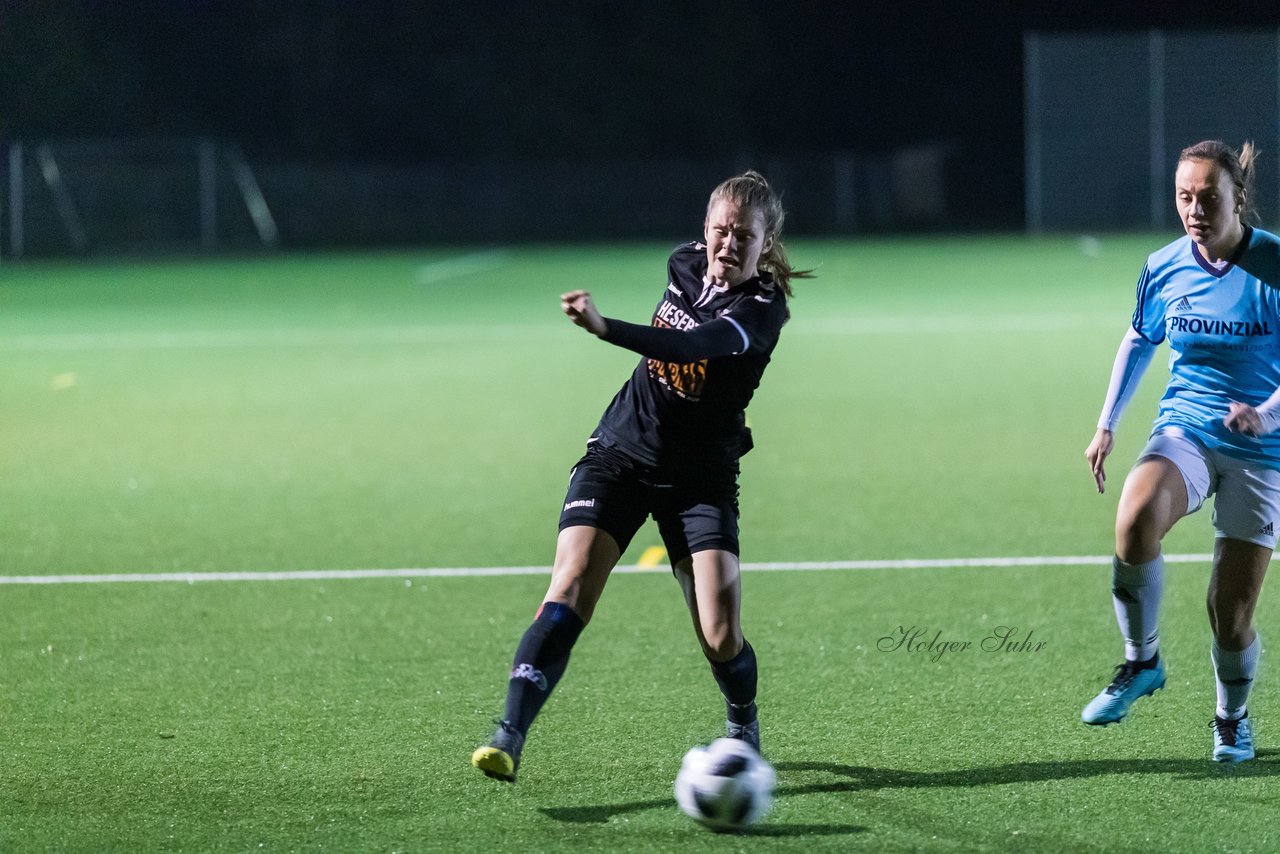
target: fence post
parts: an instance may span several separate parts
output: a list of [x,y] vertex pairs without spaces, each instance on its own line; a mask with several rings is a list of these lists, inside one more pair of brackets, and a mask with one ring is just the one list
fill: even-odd
[[1165,123],[1165,40],[1163,31],[1152,29],[1149,33],[1149,87],[1150,93],[1149,128],[1150,178],[1149,196],[1151,227],[1159,231],[1165,208],[1164,198],[1159,189],[1165,183],[1165,148],[1166,144]]
[[1038,235],[1043,229],[1041,139],[1043,118],[1041,114],[1040,45],[1038,33],[1027,33],[1024,37],[1024,95],[1026,107],[1025,124],[1025,214],[1027,231]]
[[853,156],[847,152],[834,156],[835,219],[837,228],[842,235],[856,231],[856,214],[855,165]]
[[16,141],[9,147],[9,205],[10,255],[14,258],[22,257],[24,246],[24,208],[23,143]]
[[279,238],[279,230],[255,176],[238,146],[226,146],[224,152],[232,171],[232,175],[236,183],[263,245],[269,248],[276,248]]
[[216,249],[217,243],[217,177],[216,144],[209,140],[202,140],[198,146],[198,162],[200,205],[200,231],[202,247],[206,250]]

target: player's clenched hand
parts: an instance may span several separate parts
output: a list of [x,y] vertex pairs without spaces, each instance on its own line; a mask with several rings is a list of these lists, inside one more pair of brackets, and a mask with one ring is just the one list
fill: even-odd
[[1223,420],[1224,425],[1230,430],[1249,436],[1257,437],[1262,435],[1263,429],[1261,417],[1255,408],[1246,404],[1233,402],[1229,404],[1228,414]]
[[606,330],[606,323],[594,305],[589,292],[582,290],[574,290],[561,295],[561,307],[565,314],[577,325],[598,336],[602,336]]
[[1089,463],[1097,485],[1097,489],[1100,494],[1105,491],[1105,482],[1106,478],[1104,464],[1105,459],[1111,452],[1113,448],[1113,432],[1100,427],[1085,452],[1085,458]]

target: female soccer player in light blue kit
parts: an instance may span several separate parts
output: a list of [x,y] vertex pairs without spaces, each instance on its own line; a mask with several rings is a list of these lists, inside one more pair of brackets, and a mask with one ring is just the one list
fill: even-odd
[[1179,519],[1198,510],[1209,495],[1216,495],[1213,514],[1216,537],[1207,601],[1218,704],[1213,721],[1213,759],[1232,763],[1253,758],[1256,750],[1245,704],[1256,672],[1261,641],[1251,622],[1280,524],[1280,286],[1280,237],[1247,225],[1255,151],[1249,142],[1237,153],[1219,141],[1204,141],[1182,151],[1175,174],[1176,205],[1187,235],[1150,255],[1137,285],[1137,307],[1118,352],[1096,435],[1086,451],[1100,493],[1105,485],[1104,461],[1113,448],[1113,430],[1160,342],[1169,341],[1171,377],[1150,438],[1125,482],[1117,510],[1112,599],[1125,646],[1125,659],[1111,683],[1082,710],[1086,724],[1104,725],[1123,719],[1134,701],[1164,687],[1166,676],[1159,650],[1158,614],[1163,587],[1162,538]]

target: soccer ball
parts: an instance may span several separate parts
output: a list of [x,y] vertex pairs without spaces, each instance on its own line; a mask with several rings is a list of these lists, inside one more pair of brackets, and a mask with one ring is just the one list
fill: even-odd
[[713,830],[723,832],[743,829],[761,818],[772,805],[775,771],[753,747],[738,739],[720,738],[708,746],[696,746],[685,754],[675,785],[676,801],[682,811],[699,823]]

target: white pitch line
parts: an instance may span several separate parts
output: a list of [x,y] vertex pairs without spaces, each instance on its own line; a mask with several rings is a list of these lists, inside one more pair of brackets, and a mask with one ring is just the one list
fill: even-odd
[[340,570],[262,571],[170,573],[129,573],[46,576],[0,576],[0,584],[67,584],[173,582],[193,584],[199,582],[321,580],[434,577],[532,575],[550,573],[550,567],[529,566],[523,567],[447,568],[365,569]]
[[[0,336],[0,352],[135,351],[179,349],[223,349],[308,347],[318,345],[418,345],[540,337],[565,339],[564,326],[550,317],[545,323],[453,324],[335,328],[325,327],[104,331],[96,332],[55,332]],[[1073,316],[1041,316],[1019,315],[1006,317],[950,316],[946,317],[890,316],[848,318],[800,319],[794,322],[805,335],[859,337],[886,334],[925,334],[1038,332],[1066,329],[1105,328],[1105,321]],[[438,281],[496,265],[498,261],[483,263],[466,257],[420,268],[424,283]]]
[[[550,575],[550,566],[512,566],[508,567],[477,567],[227,572],[161,573],[130,573],[30,576],[0,576],[0,585],[40,585],[169,582],[193,584],[203,582],[327,580],[358,579]],[[1081,565],[1111,565],[1111,556],[1028,556],[1013,557],[874,560],[859,560],[816,562],[767,562],[742,564],[742,571],[816,571],[938,568],[991,568]],[[1213,559],[1211,554],[1165,554],[1165,563],[1209,563]],[[654,568],[619,566],[613,571],[620,573],[653,573]]]
[[564,327],[561,323],[509,324],[429,325],[337,329],[321,328],[109,332],[97,333],[58,333],[23,335],[0,339],[0,352],[135,351],[181,349],[220,349],[309,347],[319,345],[428,345],[481,340],[562,336]]
[[1114,316],[1098,314],[1012,314],[1008,315],[948,315],[944,316],[870,315],[854,317],[798,317],[794,324],[806,334],[856,336],[886,334],[949,334],[977,332],[988,333],[1012,333],[1045,332],[1079,329],[1109,329],[1115,327]]
[[[926,568],[964,568],[968,567],[987,568],[1080,565],[1111,565],[1113,558],[1109,556],[1029,556],[1023,557],[916,559],[815,562],[796,563],[788,562],[743,564],[741,568],[745,571],[830,570],[903,569]],[[1173,554],[1164,556],[1165,563],[1190,563],[1211,562],[1212,554]]]
[[505,262],[507,254],[505,249],[493,249],[442,260],[421,265],[418,269],[418,281],[422,284],[430,284],[491,269]]

